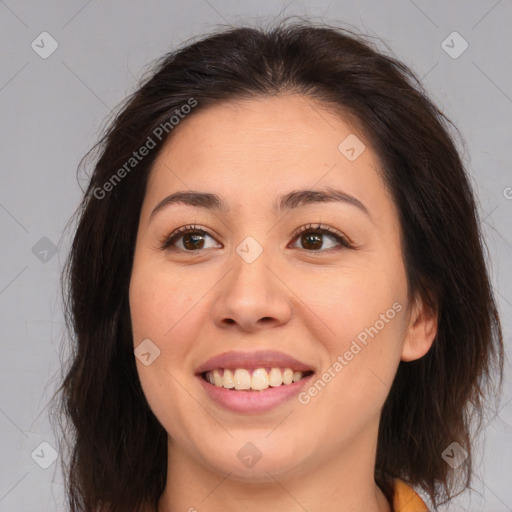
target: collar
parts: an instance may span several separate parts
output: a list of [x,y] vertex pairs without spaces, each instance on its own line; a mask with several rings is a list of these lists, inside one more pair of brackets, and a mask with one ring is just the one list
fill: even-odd
[[424,502],[415,491],[411,487],[401,480],[395,479],[394,485],[393,506],[393,512],[429,512],[429,510]]

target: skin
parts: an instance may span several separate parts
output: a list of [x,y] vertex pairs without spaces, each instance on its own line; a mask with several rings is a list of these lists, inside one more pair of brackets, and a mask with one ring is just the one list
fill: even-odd
[[[192,114],[175,129],[153,166],[141,212],[130,289],[130,304],[135,346],[149,338],[160,350],[160,356],[147,367],[137,359],[137,372],[150,407],[169,435],[167,485],[159,503],[159,512],[196,511],[300,511],[391,511],[391,507],[373,479],[379,416],[400,361],[420,358],[429,350],[437,330],[436,318],[419,299],[408,296],[397,210],[382,178],[377,157],[366,138],[341,117],[310,98],[290,94],[221,104]],[[229,350],[275,349],[311,365],[319,378],[361,333],[397,302],[403,307],[307,405],[293,399],[271,411],[252,415],[228,411],[210,400],[194,374],[197,367],[211,357]],[[361,201],[370,212],[342,202],[315,203],[276,216],[271,212],[273,201],[289,191],[303,189],[321,190],[327,187],[341,189]],[[232,208],[228,214],[192,206],[173,203],[149,218],[154,207],[170,193],[189,190],[216,193]],[[183,235],[168,251],[161,248],[162,241],[178,228],[194,223],[205,231],[203,250],[185,249]],[[312,223],[336,229],[351,241],[353,248],[345,248],[329,235],[320,235],[318,249],[302,236],[293,237],[294,229]],[[367,149],[352,163],[337,148],[349,134],[356,134]],[[252,264],[244,261],[234,249],[248,236],[255,238],[264,251]],[[247,442],[255,444],[263,456],[251,469],[243,466],[236,454]]]

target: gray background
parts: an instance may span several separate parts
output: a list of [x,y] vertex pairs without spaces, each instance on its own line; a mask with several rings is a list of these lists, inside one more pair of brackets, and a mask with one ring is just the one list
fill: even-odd
[[[252,23],[293,15],[349,24],[353,29],[382,38],[391,50],[418,74],[431,96],[460,129],[466,144],[461,146],[478,195],[493,281],[501,310],[507,353],[511,348],[511,244],[512,176],[511,171],[512,77],[510,63],[512,8],[511,0],[459,1],[287,1],[238,2],[225,0],[168,1],[0,1],[0,49],[1,168],[0,223],[2,243],[0,281],[1,334],[0,383],[0,512],[52,511],[65,509],[60,461],[52,462],[51,449],[41,441],[58,446],[48,419],[47,405],[60,373],[60,353],[64,330],[58,279],[69,244],[70,231],[63,231],[82,195],[75,171],[80,158],[95,142],[108,114],[134,87],[148,63],[190,37],[211,31],[218,24]],[[503,395],[496,418],[488,420],[476,459],[481,467],[472,491],[441,510],[458,511],[512,511],[512,402],[510,365],[507,361]],[[39,54],[52,48],[46,36],[38,37],[45,30],[58,42],[57,50],[44,60],[30,45],[35,40]],[[452,58],[464,42],[448,39],[451,50],[441,43],[456,30],[470,46],[457,58]]]

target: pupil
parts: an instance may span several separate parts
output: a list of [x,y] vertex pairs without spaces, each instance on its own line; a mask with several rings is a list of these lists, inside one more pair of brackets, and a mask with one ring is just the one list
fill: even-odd
[[[317,243],[313,242],[313,246],[312,248],[316,249],[321,248],[322,245],[321,236],[320,234],[311,234],[311,233],[303,236],[303,242],[306,240],[310,240],[314,238],[315,238]],[[306,242],[307,246],[309,242]]]
[[[202,247],[198,247],[197,243],[202,241],[202,237],[201,235],[193,234],[186,234],[184,237],[184,246],[188,249],[197,249]],[[188,242],[192,239],[194,240],[192,242],[189,246]]]

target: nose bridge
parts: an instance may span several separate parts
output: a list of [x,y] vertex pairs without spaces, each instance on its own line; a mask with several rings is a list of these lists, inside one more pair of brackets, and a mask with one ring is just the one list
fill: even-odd
[[262,243],[254,236],[250,235],[246,237],[235,247],[229,259],[230,270],[216,298],[214,309],[215,322],[219,325],[238,323],[243,329],[250,330],[255,329],[260,324],[260,320],[264,319],[267,324],[270,318],[275,323],[281,323],[286,321],[289,316],[289,303],[285,288],[275,274],[276,270],[272,270],[273,264],[273,250],[263,246],[264,242],[263,238],[268,241],[270,237],[262,235],[258,237]]
[[230,263],[232,270],[229,280],[229,290],[234,294],[240,297],[244,297],[244,301],[254,301],[261,300],[263,297],[267,299],[271,295],[270,288],[274,285],[271,278],[270,267],[272,263],[270,260],[271,251],[268,246],[268,237],[262,241],[263,236],[258,236],[261,244],[255,236],[249,235],[244,238],[238,245],[236,245],[230,259]]

